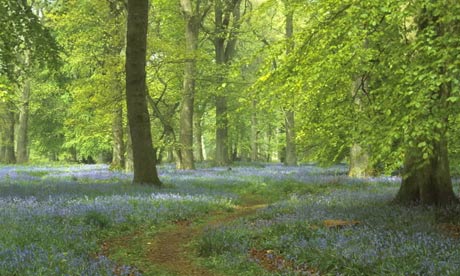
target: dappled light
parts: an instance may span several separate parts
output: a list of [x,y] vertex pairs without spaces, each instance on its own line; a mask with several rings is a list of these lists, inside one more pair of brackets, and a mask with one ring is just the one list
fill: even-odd
[[460,275],[460,51],[460,0],[312,0],[0,0],[0,276],[100,275],[105,276],[162,276],[369,275]]

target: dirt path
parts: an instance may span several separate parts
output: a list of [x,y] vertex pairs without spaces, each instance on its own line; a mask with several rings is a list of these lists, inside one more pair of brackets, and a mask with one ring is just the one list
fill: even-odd
[[[199,237],[203,232],[205,228],[213,227],[217,227],[223,224],[228,223],[241,217],[247,216],[266,206],[266,205],[253,203],[245,206],[237,206],[233,212],[223,212],[223,211],[212,213],[206,218],[204,222],[184,221],[178,222],[172,227],[168,227],[158,232],[152,237],[143,237],[143,243],[145,247],[143,251],[143,256],[138,256],[143,259],[142,266],[138,265],[139,270],[145,273],[143,275],[150,275],[149,273],[154,266],[156,273],[151,275],[161,275],[157,271],[164,271],[166,275],[210,276],[214,275],[216,276],[220,275],[196,264],[193,261],[197,254],[190,245],[191,241]],[[120,248],[120,246],[127,246],[137,239],[137,235],[141,236],[143,233],[134,233],[132,236],[119,238],[106,243],[108,247]],[[110,256],[110,249],[106,249],[106,253]]]
[[193,263],[193,257],[197,254],[188,246],[190,242],[201,234],[206,227],[215,227],[232,221],[238,218],[252,214],[252,213],[266,205],[251,205],[249,206],[237,207],[234,212],[223,212],[212,214],[209,220],[204,223],[194,224],[186,221],[178,223],[175,228],[158,233],[149,251],[149,258],[155,265],[175,274],[180,275],[187,275],[191,276],[198,275],[204,276],[219,275]]

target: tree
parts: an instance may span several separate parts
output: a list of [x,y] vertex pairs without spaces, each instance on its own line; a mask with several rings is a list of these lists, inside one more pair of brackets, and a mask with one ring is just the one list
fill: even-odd
[[[289,60],[289,66],[280,69],[277,78],[285,79],[290,87],[303,87],[307,90],[297,102],[303,121],[300,134],[302,141],[310,141],[309,150],[315,150],[318,155],[328,160],[339,160],[350,150],[349,145],[357,143],[369,150],[370,164],[387,169],[404,163],[404,172],[401,188],[396,198],[398,202],[446,205],[457,200],[452,190],[448,158],[449,151],[447,139],[455,130],[453,118],[457,118],[460,111],[456,103],[460,97],[457,85],[459,62],[453,49],[458,49],[459,22],[456,18],[460,8],[460,4],[449,1],[382,1],[378,3],[371,1],[360,1],[358,5],[350,1],[326,1],[310,2],[304,13],[308,23],[302,31],[301,43]],[[364,79],[353,94],[348,91],[357,75]]]
[[132,143],[134,170],[134,177],[133,182],[140,184],[151,184],[157,187],[161,187],[161,182],[158,177],[156,167],[154,151],[153,150],[149,115],[147,105],[146,78],[146,72],[145,70],[146,64],[147,32],[148,22],[148,11],[149,9],[148,0],[128,0],[127,40],[126,53],[126,94],[128,118]]
[[[289,166],[293,166],[297,165],[296,143],[295,141],[296,137],[295,128],[295,114],[291,107],[287,107],[284,111],[285,121],[286,148],[285,164]],[[289,3],[289,0],[285,0],[284,3],[285,7],[286,31],[287,46],[286,53],[288,54],[292,51],[293,47],[293,43],[292,38],[293,34],[294,22],[293,18],[294,16],[294,10],[291,3]]]
[[[4,117],[6,125],[3,128],[3,139],[7,138],[4,146],[6,150],[5,154],[3,155],[6,162],[11,163],[17,162],[14,150],[15,135],[14,131],[16,121],[18,121],[17,144],[17,161],[21,163],[27,162],[29,150],[28,144],[29,116],[29,106],[31,90],[31,81],[30,77],[32,69],[41,65],[46,65],[52,69],[57,69],[58,65],[58,47],[54,39],[47,28],[43,26],[41,20],[33,13],[30,5],[25,1],[12,1],[8,0],[0,4],[0,52],[0,77],[3,75],[7,77],[7,82],[15,86],[19,92],[20,96],[16,100],[9,96],[8,103],[5,105],[3,113],[9,115]],[[16,113],[19,113],[19,121],[15,117]],[[1,82],[5,82],[5,77]]]
[[0,5],[0,28],[3,32],[0,32],[0,74],[5,74],[14,80],[14,76],[16,70],[15,66],[19,66],[18,58],[22,58],[27,51],[30,58],[35,61],[52,65],[58,65],[57,57],[58,47],[48,29],[43,26],[37,16],[33,14],[30,6],[24,1],[5,0]]
[[181,6],[185,21],[186,60],[184,74],[183,90],[180,115],[180,129],[179,142],[181,143],[180,158],[181,164],[180,169],[194,169],[193,142],[193,127],[194,101],[196,74],[196,53],[198,46],[199,31],[201,20],[201,15],[200,11],[201,1],[199,0],[194,1],[190,0],[181,0]]
[[[240,26],[240,8],[241,0],[215,0],[215,35],[214,39],[215,53],[215,58],[216,64],[222,68],[223,67],[230,64],[236,53],[237,37],[237,32]],[[219,165],[226,165],[230,163],[228,133],[228,106],[227,97],[225,93],[226,84],[224,80],[224,76],[219,76],[218,84],[224,91],[220,92],[216,97],[216,145],[215,162]]]
[[[459,4],[426,1],[418,8],[420,13],[416,16],[417,32],[413,44],[417,45],[417,52],[413,54],[411,61],[417,66],[412,68],[420,80],[428,86],[418,87],[425,97],[426,115],[431,125],[422,124],[428,133],[419,133],[417,127],[411,128],[412,140],[405,148],[404,168],[405,172],[403,176],[402,184],[397,196],[397,200],[404,203],[419,202],[425,204],[445,205],[454,202],[458,202],[453,190],[449,164],[447,136],[450,127],[449,123],[452,111],[457,111],[450,106],[458,100],[458,89],[454,88],[453,83],[458,81],[458,76],[455,72],[455,58],[450,51],[451,46],[458,47],[458,41],[451,44],[453,40],[449,39],[453,34],[459,35],[460,22],[452,17],[460,8]],[[429,77],[429,80],[424,80],[423,77]]]
[[17,163],[26,163],[29,159],[28,153],[29,145],[28,141],[29,129],[29,109],[30,99],[31,85],[31,81],[27,76],[24,81],[21,93],[19,109],[18,135],[17,146]]

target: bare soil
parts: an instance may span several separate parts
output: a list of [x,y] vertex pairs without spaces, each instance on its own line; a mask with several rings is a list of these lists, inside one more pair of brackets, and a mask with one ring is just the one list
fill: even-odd
[[[208,276],[221,276],[218,272],[210,270],[201,266],[196,262],[197,254],[190,245],[192,241],[196,239],[202,235],[205,228],[219,227],[221,225],[256,212],[257,210],[266,206],[262,204],[253,203],[245,206],[237,206],[232,212],[225,212],[223,211],[211,213],[207,218],[203,218],[205,222],[187,221],[180,221],[175,223],[172,227],[168,227],[150,237],[142,237],[143,250],[138,250],[135,252],[144,252],[144,256],[135,256],[143,260],[141,265],[137,265],[139,270],[145,275],[149,275],[146,271],[152,271],[151,267],[155,267],[155,271],[163,271],[167,275]],[[116,238],[105,242],[102,249],[102,254],[110,257],[111,253],[121,247],[128,247],[136,239],[144,235],[142,232],[135,232],[130,235]]]

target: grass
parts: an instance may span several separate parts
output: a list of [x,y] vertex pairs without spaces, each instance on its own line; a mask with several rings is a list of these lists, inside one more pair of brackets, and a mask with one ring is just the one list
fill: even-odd
[[[164,166],[159,169],[165,188],[158,190],[143,186],[130,185],[132,175],[109,171],[107,166],[98,165],[72,166],[0,166],[0,271],[0,275],[141,275],[137,268],[149,261],[138,257],[144,255],[145,243],[160,230],[171,226],[174,221],[187,220],[203,224],[210,213],[218,211],[228,212],[237,204],[269,203],[270,205],[254,214],[218,227],[210,227],[193,244],[198,255],[196,260],[216,271],[224,271],[229,275],[300,275],[318,271],[323,275],[458,275],[460,271],[460,241],[439,228],[441,224],[460,225],[460,209],[457,205],[447,209],[428,207],[404,207],[390,203],[399,186],[398,178],[348,179],[343,166],[321,169],[314,166],[286,167],[270,164],[260,164],[256,166],[236,166],[229,170],[225,168],[213,168],[206,165],[195,171],[176,171],[170,166]],[[250,252],[268,252],[265,261],[278,258],[290,264],[271,271],[263,268],[261,258],[252,256]],[[358,225],[339,228],[328,228],[323,223],[327,219],[360,221]],[[103,251],[103,241],[111,242],[115,245],[107,258]],[[143,275],[169,275],[160,269],[152,268]],[[122,236],[133,239],[126,241],[115,241]]]
[[[247,270],[247,254],[253,249],[269,251],[292,262],[294,266],[265,274],[299,275],[299,271],[295,267],[308,267],[327,275],[457,275],[460,271],[460,244],[458,240],[440,231],[438,223],[440,209],[432,208],[399,206],[391,204],[391,200],[398,188],[396,183],[392,184],[365,183],[358,189],[344,185],[327,193],[315,193],[296,196],[275,203],[250,218],[246,218],[229,226],[211,230],[204,235],[198,247],[207,252],[212,259],[206,263],[210,266],[233,270],[236,275]],[[358,226],[339,228],[329,228],[324,225],[325,219],[337,219],[360,222]],[[458,210],[458,206],[452,206],[451,213]]]

